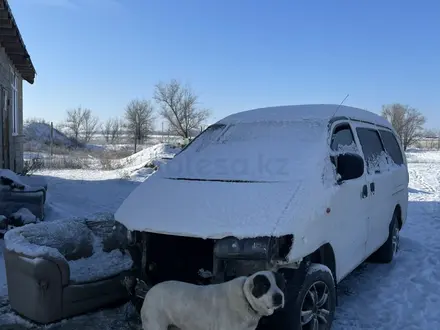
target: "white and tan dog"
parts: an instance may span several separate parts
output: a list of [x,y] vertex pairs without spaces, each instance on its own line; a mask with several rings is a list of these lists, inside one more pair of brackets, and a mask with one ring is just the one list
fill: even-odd
[[283,275],[270,271],[259,271],[248,277],[239,277],[225,283],[202,286],[175,281],[168,281],[157,284],[146,294],[141,310],[142,326],[144,330],[166,330],[170,327],[175,327],[182,330],[255,330],[261,317],[272,315],[276,309],[284,307],[284,297],[285,281]]

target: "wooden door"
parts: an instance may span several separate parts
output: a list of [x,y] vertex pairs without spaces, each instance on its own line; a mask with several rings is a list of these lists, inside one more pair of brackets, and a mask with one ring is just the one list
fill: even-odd
[[3,168],[9,168],[10,161],[9,144],[10,140],[9,139],[10,126],[8,106],[8,94],[6,89],[2,88],[1,89],[0,102],[1,114],[2,134],[1,138],[2,156],[0,167]]

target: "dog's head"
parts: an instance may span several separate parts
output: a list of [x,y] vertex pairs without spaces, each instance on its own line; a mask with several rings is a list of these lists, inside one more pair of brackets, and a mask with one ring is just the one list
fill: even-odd
[[276,309],[285,307],[284,306],[285,301],[284,294],[286,282],[282,274],[270,271],[259,271],[248,277],[245,282],[244,287],[244,293],[246,298],[254,311],[255,311],[262,316],[268,316],[273,314]]

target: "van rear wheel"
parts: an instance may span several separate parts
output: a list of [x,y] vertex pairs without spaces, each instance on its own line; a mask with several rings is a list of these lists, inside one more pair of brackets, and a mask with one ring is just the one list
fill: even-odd
[[374,253],[370,257],[371,261],[379,263],[391,263],[393,260],[399,249],[400,241],[400,232],[398,222],[397,214],[394,212],[392,220],[389,226],[389,235],[387,241]]

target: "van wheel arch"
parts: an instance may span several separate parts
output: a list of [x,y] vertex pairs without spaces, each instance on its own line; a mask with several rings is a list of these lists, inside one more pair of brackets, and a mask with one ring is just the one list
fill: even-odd
[[319,248],[314,252],[307,258],[311,263],[315,263],[322,264],[328,267],[331,271],[335,281],[336,283],[336,261],[334,251],[332,247],[329,243],[326,243]]
[[[304,258],[297,269],[287,268],[282,268],[278,271],[283,274],[287,281],[286,289],[285,293],[286,297],[286,301],[296,300],[304,285],[309,268],[313,265],[320,264],[324,265],[330,269],[333,278],[334,288],[337,292],[336,271],[336,261],[334,251],[332,247],[328,242]],[[287,329],[292,327],[292,324],[296,324],[291,309],[284,308],[274,313],[272,316],[262,318],[257,328],[258,330]],[[338,297],[335,293],[336,307],[338,304]],[[288,302],[285,304],[293,304]]]
[[[337,274],[336,265],[336,260],[335,256],[334,251],[330,243],[326,243],[319,248],[314,252],[306,258],[306,259],[309,264],[312,263],[322,264],[326,266],[331,270],[334,280],[336,291],[338,286],[336,274]],[[336,305],[338,305],[338,298],[336,295]]]
[[378,263],[391,263],[393,260],[398,249],[399,243],[399,233],[402,226],[400,207],[401,206],[397,205],[393,213],[392,218],[389,225],[388,232],[388,236],[386,241],[374,252],[369,256],[367,260],[371,262]]

